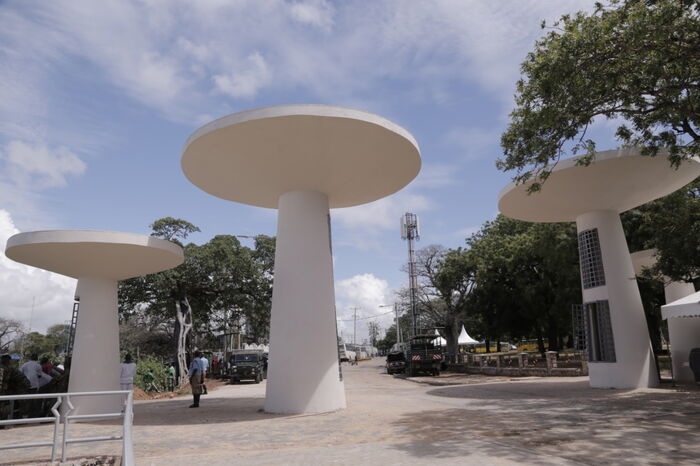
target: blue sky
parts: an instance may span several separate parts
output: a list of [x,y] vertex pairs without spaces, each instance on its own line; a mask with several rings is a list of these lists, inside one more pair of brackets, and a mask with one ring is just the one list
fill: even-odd
[[[337,306],[340,319],[349,319],[355,306],[362,317],[385,312],[377,306],[393,302],[393,292],[408,281],[401,268],[406,259],[406,244],[399,239],[399,215],[408,210],[421,216],[422,238],[418,245],[441,244],[450,248],[464,245],[464,238],[497,214],[497,193],[512,177],[496,170],[495,161],[500,155],[499,138],[507,124],[520,64],[541,33],[540,21],[551,21],[568,12],[592,9],[593,1],[556,0],[448,1],[205,1],[8,1],[0,3],[0,247],[14,232],[41,229],[104,229],[148,234],[151,221],[164,216],[181,217],[202,228],[191,240],[201,244],[216,234],[275,235],[276,211],[245,206],[212,197],[188,182],[180,169],[181,148],[192,131],[208,121],[238,111],[262,106],[295,103],[316,103],[346,106],[376,113],[403,126],[414,135],[422,151],[423,168],[417,179],[397,194],[369,205],[332,211]],[[33,329],[69,320],[74,281],[12,263],[3,256],[0,260],[0,316],[22,319],[28,325],[34,299]],[[602,149],[614,146],[612,125],[601,121],[592,132]],[[339,328],[348,340],[353,323],[341,321]],[[367,335],[365,324],[358,325],[358,340]],[[384,328],[391,322],[388,315],[378,320]]]

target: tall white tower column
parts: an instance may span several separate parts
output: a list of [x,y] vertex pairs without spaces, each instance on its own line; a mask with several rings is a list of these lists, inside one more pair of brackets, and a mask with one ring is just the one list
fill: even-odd
[[[78,281],[76,293],[80,300],[71,365],[68,392],[76,392],[120,390],[119,376],[120,371],[119,358],[119,330],[117,308],[117,280],[89,277],[81,277]],[[76,409],[75,414],[117,412],[120,408],[120,400],[113,396],[75,397],[72,402]]]
[[[589,339],[595,349],[589,352],[589,372],[592,387],[630,388],[651,387],[658,385],[658,378],[643,307],[635,277],[635,273],[619,215],[615,210],[589,212],[577,217],[576,222],[579,235],[580,248],[597,248],[595,240],[584,244],[580,242],[589,240],[585,232],[595,232],[604,274],[592,282],[587,283],[587,267],[595,268],[594,259],[589,264],[581,263],[584,311]],[[614,348],[614,354],[605,354],[606,349],[600,347],[611,343]],[[608,317],[612,335],[607,334]],[[596,250],[591,250],[592,255],[596,256]]]
[[283,413],[318,413],[342,409],[346,406],[343,382],[339,373],[332,257],[330,239],[328,198],[324,193],[305,191],[292,191],[279,197],[277,234],[270,337],[270,352],[265,407],[266,412]]

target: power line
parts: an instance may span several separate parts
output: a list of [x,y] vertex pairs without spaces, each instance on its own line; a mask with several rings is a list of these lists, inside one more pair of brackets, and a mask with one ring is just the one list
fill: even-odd
[[372,316],[364,317],[359,317],[356,319],[337,319],[338,321],[347,322],[353,322],[356,320],[364,320],[376,318],[387,314],[394,313],[393,309],[392,311],[390,311]]

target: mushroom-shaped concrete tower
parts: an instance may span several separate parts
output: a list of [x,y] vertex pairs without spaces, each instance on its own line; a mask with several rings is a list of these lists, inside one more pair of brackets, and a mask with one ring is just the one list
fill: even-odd
[[598,152],[593,163],[589,167],[577,166],[575,158],[562,161],[554,169],[540,192],[529,195],[527,191],[529,184],[509,184],[500,193],[499,208],[502,213],[516,219],[537,222],[562,222],[575,221],[577,225],[584,307],[580,321],[585,331],[589,363],[590,385],[596,387],[627,388],[648,387],[656,385],[658,380],[641,300],[635,278],[635,272],[619,217],[619,213],[666,195],[682,187],[700,175],[700,163],[696,158],[683,163],[678,170],[671,168],[666,156],[650,157],[641,156],[635,148]]
[[325,105],[284,105],[240,112],[215,121],[197,130],[186,142],[181,163],[184,172],[191,182],[212,195],[245,204],[278,209],[278,221],[270,338],[270,353],[265,410],[277,413],[319,413],[345,408],[345,396],[338,365],[337,338],[331,247],[329,208],[354,206],[374,201],[398,191],[418,174],[421,162],[417,143],[406,130],[381,117],[361,111]]
[[[7,256],[15,261],[78,279],[76,295],[80,302],[69,380],[69,392],[119,390],[119,331],[117,309],[117,281],[161,271],[175,267],[184,261],[183,250],[175,243],[148,236],[128,233],[101,231],[55,230],[20,233],[9,238],[5,252]],[[119,410],[119,400],[112,397],[82,397],[72,401],[76,408],[75,414],[95,414]]]

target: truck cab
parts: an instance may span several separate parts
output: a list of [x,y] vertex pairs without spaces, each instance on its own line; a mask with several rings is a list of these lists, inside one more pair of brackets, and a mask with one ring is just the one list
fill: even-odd
[[252,350],[236,350],[231,355],[229,359],[229,379],[231,383],[237,383],[243,380],[252,380],[256,383],[260,383],[265,376],[266,360],[262,351]]

